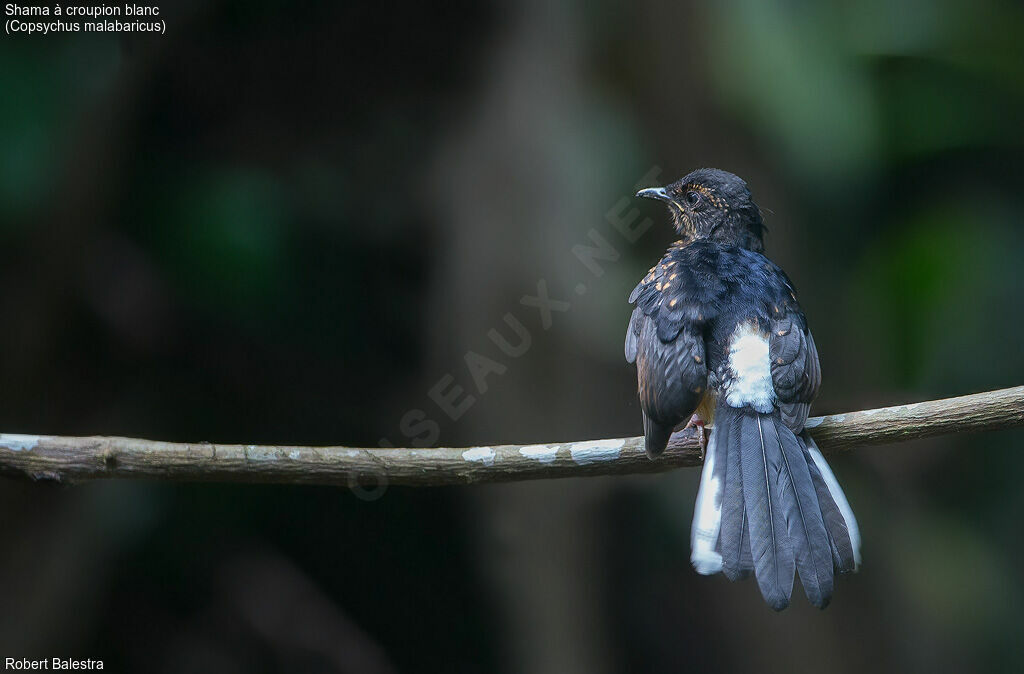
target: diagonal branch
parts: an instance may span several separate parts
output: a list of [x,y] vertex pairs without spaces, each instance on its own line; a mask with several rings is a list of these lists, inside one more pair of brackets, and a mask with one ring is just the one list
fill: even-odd
[[[381,449],[176,443],[103,436],[83,437],[39,436],[0,434],[0,474],[72,483],[111,478],[342,485],[352,486],[367,478],[386,484],[427,486],[663,471],[700,463],[696,438],[690,435],[674,435],[664,456],[652,462],[645,457],[642,437],[530,445],[501,445],[467,448],[409,449]],[[1024,386],[965,396],[813,418],[806,425],[824,452],[952,433],[1024,426]]]

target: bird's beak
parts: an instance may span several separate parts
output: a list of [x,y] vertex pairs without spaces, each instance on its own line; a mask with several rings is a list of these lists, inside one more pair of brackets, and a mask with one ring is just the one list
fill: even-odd
[[673,201],[664,188],[660,187],[656,187],[654,188],[648,188],[640,190],[636,193],[636,197],[655,199],[667,202]]

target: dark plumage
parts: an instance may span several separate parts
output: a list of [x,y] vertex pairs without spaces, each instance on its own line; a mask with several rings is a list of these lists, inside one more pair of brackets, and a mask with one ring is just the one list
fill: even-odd
[[796,571],[811,603],[824,608],[832,595],[833,573],[854,570],[859,562],[859,534],[847,501],[804,426],[821,381],[817,351],[791,282],[782,270],[763,255],[763,221],[744,180],[718,169],[701,169],[666,187],[643,190],[637,195],[666,201],[677,232],[682,236],[631,293],[630,302],[636,304],[626,334],[626,360],[636,363],[647,454],[653,459],[663,452],[674,429],[686,423],[698,409],[715,420],[706,454],[692,537],[693,563],[700,573],[722,572],[732,580],[755,573],[766,601],[778,611],[788,605]]

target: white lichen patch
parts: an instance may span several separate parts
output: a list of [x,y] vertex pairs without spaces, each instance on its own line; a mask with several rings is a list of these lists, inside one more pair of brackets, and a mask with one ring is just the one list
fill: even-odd
[[612,439],[574,443],[570,449],[571,457],[576,464],[583,465],[617,459],[620,455],[625,441],[621,439]]
[[39,444],[40,440],[39,436],[31,435],[9,434],[0,434],[0,447],[14,451],[29,451],[35,448]]
[[486,466],[493,466],[495,458],[495,451],[490,447],[479,447],[464,451],[462,455],[464,461],[479,462]]
[[805,429],[809,429],[817,427],[822,424],[825,418],[819,417],[815,417],[807,419],[807,420],[804,426]]
[[531,445],[522,447],[519,451],[521,455],[527,458],[532,459],[544,464],[548,464],[555,461],[558,449],[558,445]]
[[289,459],[297,461],[301,459],[301,452],[297,450],[291,450],[287,455]]

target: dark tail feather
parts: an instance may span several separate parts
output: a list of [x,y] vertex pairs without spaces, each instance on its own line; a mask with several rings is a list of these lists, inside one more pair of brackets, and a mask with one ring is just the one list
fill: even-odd
[[743,579],[747,578],[753,574],[755,569],[751,549],[749,527],[747,521],[745,511],[743,517],[743,527],[740,554],[739,572],[736,578]]
[[792,499],[792,492],[781,489],[780,477],[786,469],[781,444],[777,440],[773,417],[750,410],[728,408],[727,416],[740,415],[734,422],[737,433],[729,435],[729,454],[737,450],[740,454],[741,476],[754,570],[764,599],[776,611],[787,607],[790,600],[795,572],[795,556],[786,521],[787,506],[785,499]]
[[830,601],[833,589],[833,561],[831,545],[825,526],[817,492],[813,484],[803,443],[777,416],[762,417],[762,424],[768,441],[777,443],[782,459],[782,470],[779,475],[779,503],[785,515],[790,540],[794,549],[796,565],[806,595],[811,604],[819,608],[825,608]]
[[670,437],[675,426],[669,425],[663,425],[653,420],[644,412],[643,421],[645,437],[645,450],[648,457],[653,459],[662,454],[666,448]]
[[742,417],[722,402],[716,412],[716,422],[714,432],[721,434],[716,438],[719,448],[719,461],[721,466],[723,490],[721,531],[718,550],[722,557],[722,573],[731,580],[745,579],[754,573],[754,566],[750,544],[750,535],[743,490],[740,444],[736,439],[739,433],[738,420]]
[[[840,573],[855,571],[859,564],[859,534],[853,514],[838,484],[810,436],[805,431],[801,436],[803,451],[822,514],[824,524],[828,534],[830,549],[835,570]],[[829,481],[838,493],[838,499],[842,500],[843,507],[840,507],[829,486]],[[818,461],[822,463],[828,472],[826,477],[819,468]]]
[[[749,554],[749,533],[745,510],[739,446],[737,441],[739,430],[736,425],[740,415],[730,412],[724,402],[719,404],[715,414],[715,423],[713,431],[716,441],[717,460],[716,467],[721,466],[723,490],[721,525],[719,541],[719,551],[722,556],[722,573],[731,580],[736,580],[750,574],[753,570],[753,564]],[[745,560],[743,553],[745,541],[747,553]]]

